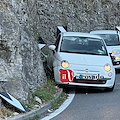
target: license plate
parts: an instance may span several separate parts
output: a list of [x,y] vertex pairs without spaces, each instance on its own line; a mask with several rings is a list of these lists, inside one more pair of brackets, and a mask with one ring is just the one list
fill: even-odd
[[94,80],[97,80],[99,77],[100,76],[95,74],[93,75],[89,74],[91,75],[85,74],[80,74],[79,79]]

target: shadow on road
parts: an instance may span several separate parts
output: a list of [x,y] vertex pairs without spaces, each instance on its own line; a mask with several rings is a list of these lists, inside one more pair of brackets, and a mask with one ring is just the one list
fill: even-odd
[[84,93],[82,94],[89,93],[101,93],[105,92],[104,89],[98,88],[75,88],[76,93]]
[[84,93],[82,94],[89,93],[101,93],[105,92],[104,89],[100,88],[88,88],[84,87],[86,88],[76,87],[63,87],[63,91],[66,93],[69,93],[69,91],[75,91],[77,93],[75,94]]

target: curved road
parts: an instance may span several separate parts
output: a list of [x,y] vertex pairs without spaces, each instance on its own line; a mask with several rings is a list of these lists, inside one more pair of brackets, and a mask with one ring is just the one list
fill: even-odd
[[72,102],[65,110],[55,117],[50,120],[120,120],[120,74],[116,74],[116,83],[115,88],[113,92],[104,92],[103,90],[99,89],[75,89],[76,93],[76,94]]

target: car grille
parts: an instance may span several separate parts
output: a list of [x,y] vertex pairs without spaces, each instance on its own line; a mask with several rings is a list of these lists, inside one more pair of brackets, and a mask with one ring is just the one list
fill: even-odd
[[73,82],[77,83],[81,83],[92,84],[105,84],[106,82],[106,80],[91,80],[79,79],[74,78],[73,81]]

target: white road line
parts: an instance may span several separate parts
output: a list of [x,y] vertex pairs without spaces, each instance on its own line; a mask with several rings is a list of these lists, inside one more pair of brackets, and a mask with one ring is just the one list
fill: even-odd
[[48,116],[45,117],[40,120],[49,120],[56,116],[66,109],[72,101],[73,100],[75,95],[75,91],[70,91],[68,98],[69,99],[66,99],[60,107]]

